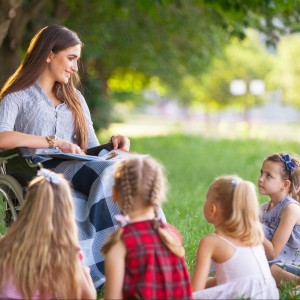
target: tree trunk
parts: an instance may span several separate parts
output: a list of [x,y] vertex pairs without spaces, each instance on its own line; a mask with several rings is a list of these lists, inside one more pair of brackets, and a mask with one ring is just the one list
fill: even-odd
[[[3,39],[2,45],[0,44],[1,49],[0,54],[0,64],[1,68],[0,77],[0,88],[8,78],[8,77],[12,75],[19,65],[21,61],[21,51],[23,39],[26,27],[31,20],[46,9],[47,0],[34,0],[30,2],[30,11],[25,8],[25,4],[21,1],[17,0],[5,1],[1,0],[1,5],[12,3],[16,3],[13,9],[10,8],[11,14],[15,14],[15,17],[10,20],[9,25],[6,31],[6,37],[5,35],[5,31],[3,28],[2,33],[3,34],[2,41]],[[4,28],[6,23],[2,20],[0,23],[0,27]]]
[[1,0],[0,3],[0,48],[2,44],[4,39],[7,34],[10,24],[12,21],[16,16],[17,12],[16,11],[18,7],[22,4],[22,0],[12,0],[8,1],[4,0]]

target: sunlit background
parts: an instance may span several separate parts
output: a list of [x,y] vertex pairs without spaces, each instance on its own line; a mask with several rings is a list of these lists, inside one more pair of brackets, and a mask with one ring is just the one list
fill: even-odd
[[206,72],[197,77],[187,75],[182,78],[182,92],[186,94],[184,103],[180,96],[168,97],[166,88],[158,78],[152,77],[147,87],[143,87],[141,82],[142,74],[129,73],[120,75],[114,74],[107,83],[113,97],[121,92],[130,94],[140,92],[141,102],[134,105],[130,99],[129,95],[125,102],[115,104],[114,113],[123,121],[111,124],[108,132],[116,132],[133,136],[165,134],[177,132],[192,134],[199,134],[212,137],[243,138],[276,139],[286,139],[298,141],[300,132],[300,113],[299,109],[300,101],[299,97],[300,93],[300,64],[297,59],[297,54],[300,50],[300,34],[293,34],[284,36],[277,45],[276,49],[268,49],[261,33],[253,30],[246,30],[247,35],[243,42],[233,37],[224,49],[224,54],[220,57],[215,57]]
[[100,139],[115,132],[132,136],[167,134],[177,132],[202,135],[212,137],[278,139],[296,140],[299,135],[299,88],[300,65],[298,58],[300,48],[299,1],[259,0],[248,1],[234,0],[197,0],[193,1],[177,0],[101,0],[60,0],[54,1],[13,0],[0,2],[1,15],[0,20],[0,86],[12,74],[21,61],[30,40],[35,33],[46,25],[56,23],[65,25],[78,33],[84,44],[80,66],[81,88],[91,110],[95,128],[100,132]]

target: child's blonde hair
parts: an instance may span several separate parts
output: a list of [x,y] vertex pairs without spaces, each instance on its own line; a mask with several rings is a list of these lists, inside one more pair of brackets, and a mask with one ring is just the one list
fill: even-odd
[[[179,256],[184,256],[184,250],[181,244],[172,234],[163,227],[157,219],[159,206],[165,199],[167,184],[162,165],[152,158],[148,156],[140,156],[142,157],[128,159],[123,161],[118,165],[114,175],[114,188],[120,197],[120,202],[119,204],[122,215],[126,216],[134,207],[138,201],[145,206],[151,206],[154,208],[156,225],[155,227],[165,245],[174,253]],[[113,234],[100,251],[105,255],[121,236],[124,228],[120,227]]]
[[264,236],[259,219],[259,206],[254,184],[250,181],[246,181],[236,176],[222,176],[217,178],[211,185],[207,193],[207,198],[219,204],[224,220],[216,230],[216,232],[235,238],[239,238],[243,241],[250,245],[257,245],[263,242]]
[[22,294],[24,298],[31,299],[38,290],[42,299],[51,295],[55,298],[67,299],[80,297],[81,291],[80,277],[79,276],[81,267],[78,253],[79,249],[78,234],[74,214],[71,192],[68,181],[61,176],[52,172],[55,175],[51,175],[57,182],[55,183],[43,176],[36,176],[29,184],[23,207],[20,212],[17,220],[13,223],[4,237],[0,239],[0,288],[3,288],[11,276],[13,282]]

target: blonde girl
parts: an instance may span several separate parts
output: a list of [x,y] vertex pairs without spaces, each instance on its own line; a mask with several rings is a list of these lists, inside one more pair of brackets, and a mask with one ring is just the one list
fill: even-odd
[[113,188],[113,198],[117,203],[122,214],[118,218],[120,226],[103,247],[102,252],[105,256],[105,266],[106,278],[104,299],[191,299],[191,289],[188,272],[184,258],[184,251],[179,234],[175,228],[165,223],[159,218],[158,207],[164,198],[166,184],[161,165],[151,158],[146,156],[125,160],[118,165],[114,175],[115,181]]
[[298,194],[300,185],[300,163],[298,158],[282,153],[274,153],[264,159],[258,181],[258,186],[260,194],[270,197],[261,207],[261,220],[266,238],[264,244],[267,257],[270,262],[272,273],[279,287],[282,282],[291,281],[295,281],[296,284],[300,284],[300,257],[299,253],[300,245],[300,207]]
[[77,229],[69,184],[62,176],[45,169],[41,169],[38,174],[29,184],[24,203],[16,222],[12,224],[7,233],[0,241],[0,298],[27,299],[96,299],[96,291],[89,273],[89,269],[81,264]]
[[[207,222],[214,225],[214,232],[201,239],[197,252],[196,263],[192,277],[193,295],[195,299],[234,299],[239,298],[264,299],[278,299],[279,297],[275,282],[271,274],[262,244],[264,238],[258,215],[259,207],[254,185],[250,181],[245,181],[236,176],[223,176],[218,178],[211,184],[207,193],[203,211]],[[208,278],[211,261],[215,270],[215,277]]]

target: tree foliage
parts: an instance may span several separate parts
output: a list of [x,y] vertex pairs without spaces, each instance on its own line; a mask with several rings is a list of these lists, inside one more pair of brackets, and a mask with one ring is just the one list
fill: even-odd
[[[212,62],[208,70],[198,78],[190,78],[186,83],[185,90],[189,90],[191,94],[190,96],[193,102],[203,104],[207,111],[222,109],[226,107],[234,107],[238,109],[242,109],[246,106],[250,107],[263,101],[263,98],[249,94],[249,85],[252,80],[259,79],[266,82],[274,64],[273,56],[269,53],[259,39],[257,32],[249,31],[247,36],[243,41],[233,38],[224,48],[224,53],[222,57],[215,57]],[[247,86],[247,94],[243,96],[233,96],[230,92],[230,86],[231,80],[240,79],[246,82]]]
[[299,56],[300,46],[300,35],[297,33],[285,37],[278,43],[277,54],[277,62],[270,76],[270,80],[273,87],[280,88],[282,92],[282,98],[284,103],[294,105],[300,108],[300,100],[299,96],[300,92],[299,82],[300,78],[300,64],[297,58]]
[[82,55],[82,62],[84,69],[82,76],[87,98],[91,109],[96,127],[103,127],[109,122],[112,103],[107,100],[110,92],[108,82],[114,79],[125,77],[129,74],[143,74],[143,79],[140,83],[146,86],[152,77],[156,77],[168,87],[169,92],[182,96],[182,102],[188,101],[187,92],[183,91],[185,81],[189,78],[198,78],[207,70],[213,58],[222,55],[223,48],[233,36],[243,40],[245,36],[245,30],[249,27],[257,28],[266,34],[266,41],[271,44],[276,44],[281,34],[299,30],[299,6],[298,1],[255,0],[251,1],[235,0],[130,0],[88,0],[13,0],[9,1],[1,0],[0,7],[4,13],[0,21],[0,86],[13,72],[19,63],[30,39],[37,30],[49,24],[58,23],[63,24],[78,32],[85,45]]

